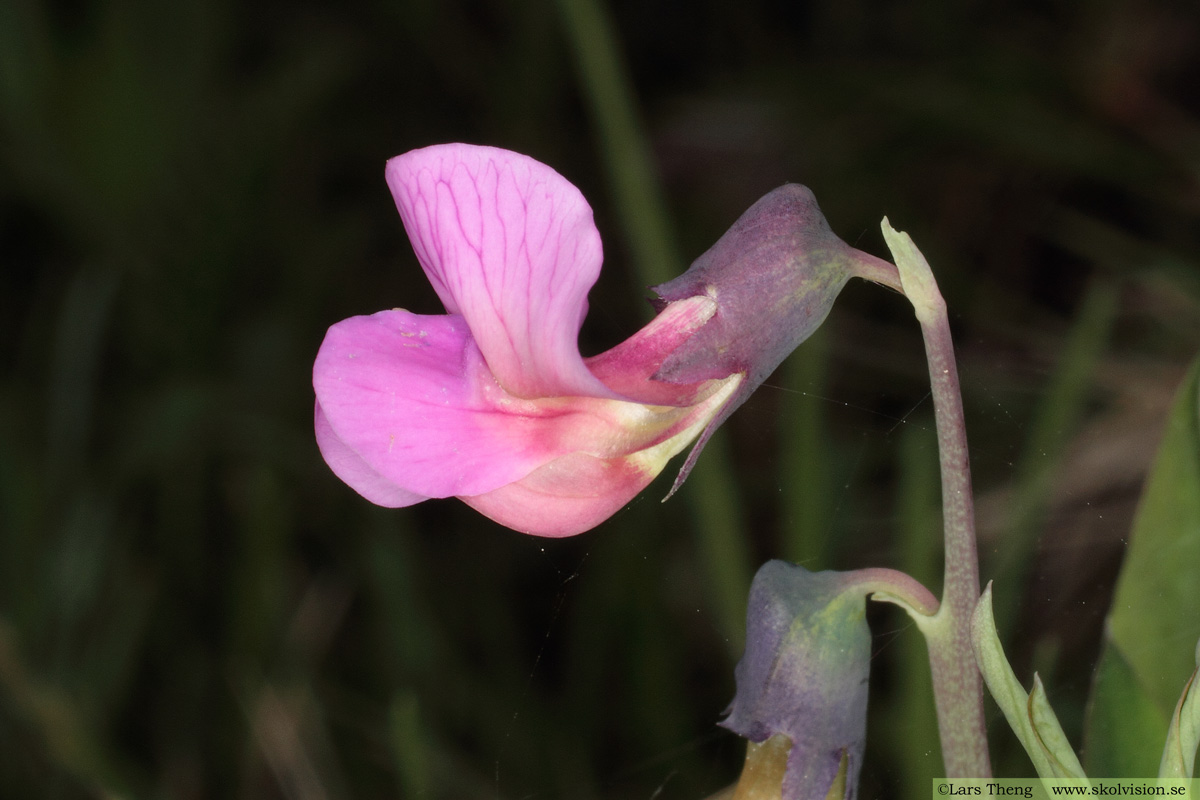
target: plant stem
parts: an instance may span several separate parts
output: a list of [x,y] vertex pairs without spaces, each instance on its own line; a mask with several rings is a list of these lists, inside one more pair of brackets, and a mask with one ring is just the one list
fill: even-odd
[[969,461],[961,397],[950,332],[943,301],[938,318],[922,325],[930,373],[941,462],[945,548],[945,572],[942,605],[926,630],[944,760],[948,777],[987,777],[991,776],[982,708],[982,686],[971,643],[970,619],[980,594]]
[[855,570],[851,573],[854,577],[852,585],[871,595],[874,600],[880,602],[889,602],[901,606],[915,619],[932,618],[939,609],[939,602],[925,586],[906,573],[888,568],[868,568]]
[[946,777],[991,777],[982,704],[982,680],[974,660],[970,621],[980,594],[972,491],[963,407],[946,306],[927,263],[908,236],[893,230],[885,219],[883,231],[897,263],[903,287],[921,325],[929,369],[938,438],[942,485],[945,567],[942,602],[938,613],[919,624],[927,639]]

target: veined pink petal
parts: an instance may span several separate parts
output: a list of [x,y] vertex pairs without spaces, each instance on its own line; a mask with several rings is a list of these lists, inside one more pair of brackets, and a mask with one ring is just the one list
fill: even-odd
[[549,167],[526,156],[494,148],[449,143],[415,150],[389,160],[386,170],[387,181],[419,261],[449,312],[464,317],[488,366],[507,392],[522,398],[565,396],[613,397],[612,393],[586,368],[578,350],[578,334],[587,308],[586,295],[598,276],[602,258],[601,242],[588,203],[574,186]]
[[409,506],[429,498],[404,489],[385,478],[369,465],[334,433],[318,402],[315,411],[315,429],[318,446],[324,459],[331,469],[340,479],[366,499],[380,506],[392,508]]

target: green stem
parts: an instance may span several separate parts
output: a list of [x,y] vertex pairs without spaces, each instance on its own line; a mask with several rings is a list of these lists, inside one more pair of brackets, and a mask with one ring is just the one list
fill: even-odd
[[942,603],[936,615],[919,623],[927,639],[946,776],[982,778],[991,776],[982,703],[982,682],[973,654],[970,620],[980,594],[969,458],[960,388],[946,307],[928,264],[907,235],[894,231],[884,219],[883,230],[897,263],[903,288],[920,322],[927,354],[938,439],[942,484],[945,566]]

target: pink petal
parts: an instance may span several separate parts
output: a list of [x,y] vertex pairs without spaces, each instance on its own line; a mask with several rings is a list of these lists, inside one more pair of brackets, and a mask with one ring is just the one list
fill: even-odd
[[385,478],[370,466],[335,434],[318,403],[315,410],[315,427],[317,443],[323,457],[331,469],[340,479],[366,499],[380,506],[393,508],[411,505],[426,500],[426,496],[414,493],[400,487]]
[[579,452],[573,452],[543,465],[522,479],[482,495],[461,497],[463,501],[495,521],[521,532],[548,537],[563,537],[579,534],[596,526],[615,513],[645,488],[662,470],[670,458],[687,446],[742,382],[741,376],[735,376],[719,383],[706,399],[677,417],[669,435],[644,448],[620,457],[603,458]]
[[[380,485],[360,476],[364,468],[411,494],[435,497],[482,493],[519,479],[563,452],[556,445],[555,419],[541,419],[527,401],[514,401],[515,407],[498,407],[496,397],[501,394],[472,340],[464,320],[457,316],[418,316],[400,309],[347,319],[330,328],[314,363],[314,389],[330,433],[323,438],[337,462],[330,465],[356,478],[355,488]],[[363,462],[362,468],[345,455],[346,449]],[[332,440],[342,443],[343,450],[329,445]]]
[[546,464],[523,479],[485,494],[461,499],[481,513],[499,523],[520,532],[547,537],[564,537],[579,534],[596,526],[618,511],[652,481],[659,472],[631,458],[602,459],[579,453],[573,453]]
[[500,149],[450,143],[412,151],[388,161],[385,175],[418,259],[449,313],[463,315],[489,367],[506,391],[518,397],[584,396],[609,397],[613,395],[588,370],[578,352],[578,333],[587,309],[586,295],[598,276],[603,254],[589,205],[576,188],[552,169],[528,157]]
[[585,363],[595,376],[620,396],[644,403],[679,406],[691,405],[699,400],[713,381],[685,384],[652,380],[666,358],[712,318],[718,306],[710,297],[699,295],[668,304],[652,321],[624,342],[605,352],[587,359]]

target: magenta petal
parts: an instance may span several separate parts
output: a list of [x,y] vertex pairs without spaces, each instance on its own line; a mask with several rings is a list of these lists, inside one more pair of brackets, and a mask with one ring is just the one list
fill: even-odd
[[[399,309],[344,320],[329,329],[314,364],[314,390],[329,429],[323,440],[335,457],[330,466],[356,476],[365,468],[404,491],[429,497],[482,494],[514,481],[562,453],[560,422],[567,418],[540,415],[532,403],[504,396],[483,362],[463,319],[457,316],[419,316]],[[361,477],[355,487],[383,485]],[[362,468],[345,454],[347,450],[363,462]],[[339,441],[344,449],[330,445]]]
[[716,312],[716,303],[706,296],[696,296],[669,304],[648,324],[624,342],[603,353],[586,359],[587,366],[598,379],[621,396],[637,402],[656,405],[687,406],[699,401],[712,382],[704,381],[688,384],[664,382],[652,379],[668,356],[706,324]]
[[587,370],[578,351],[578,333],[587,309],[586,295],[598,277],[603,252],[589,205],[577,189],[554,170],[526,156],[499,149],[451,143],[413,151],[389,160],[386,171],[387,181],[419,261],[450,314],[463,315],[489,367],[506,391],[518,397],[584,396],[611,397],[612,393]]
[[315,410],[315,427],[317,443],[324,460],[338,477],[367,500],[383,507],[396,508],[415,504],[429,498],[400,487],[385,478],[372,468],[335,434],[318,403]]

